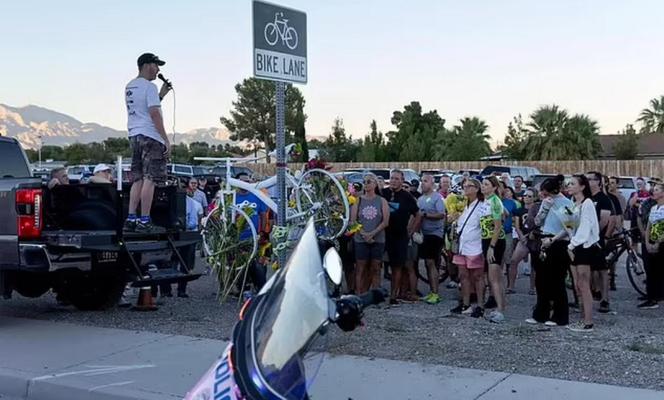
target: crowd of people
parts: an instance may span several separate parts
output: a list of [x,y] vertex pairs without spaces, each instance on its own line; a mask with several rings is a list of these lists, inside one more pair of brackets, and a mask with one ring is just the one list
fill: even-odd
[[[618,179],[593,171],[566,179],[561,175],[547,179],[536,188],[527,186],[521,176],[465,177],[455,194],[449,176],[442,176],[437,187],[432,175],[423,175],[421,181],[405,182],[402,171],[392,170],[388,187],[382,188],[381,179],[370,173],[365,175],[358,202],[351,208],[351,223],[359,222],[363,228],[341,246],[349,292],[360,292],[381,286],[383,266],[390,271],[390,304],[420,301],[435,305],[441,301],[438,275],[442,267],[460,289],[458,305],[450,311],[499,323],[504,321],[508,303],[507,296],[516,292],[515,284],[520,263],[531,261],[529,294],[536,295],[532,314],[525,322],[550,326],[565,326],[576,332],[591,332],[594,328],[593,311],[611,313],[610,291],[615,290],[615,272],[606,260],[614,236],[622,231],[624,221],[630,221],[633,247],[641,254],[646,271],[647,293],[638,305],[639,309],[655,309],[664,295],[664,183],[638,178],[638,191],[626,200],[618,190]],[[422,259],[429,282],[429,294],[419,293],[415,270]],[[573,324],[570,320],[570,308],[580,310],[583,319]],[[451,207],[451,200],[463,202],[461,211],[458,205]],[[568,282],[572,287],[569,297]]]

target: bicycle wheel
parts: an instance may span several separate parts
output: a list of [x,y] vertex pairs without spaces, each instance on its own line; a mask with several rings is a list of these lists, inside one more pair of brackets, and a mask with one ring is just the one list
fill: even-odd
[[311,169],[303,174],[295,191],[295,197],[298,210],[308,217],[313,216],[317,232],[320,238],[330,240],[335,239],[344,233],[348,224],[350,212],[345,190],[337,179],[328,172],[321,169]]
[[646,275],[642,257],[631,249],[627,250],[627,257],[625,265],[629,280],[634,289],[641,295],[646,296],[647,292],[646,287]]
[[258,247],[256,230],[249,215],[253,210],[247,211],[235,205],[227,206],[222,204],[212,210],[208,216],[204,219],[201,233],[203,240],[203,247],[209,264],[214,268],[219,284],[219,298],[223,302],[234,289],[242,289],[246,281],[249,266],[255,259]]
[[293,50],[297,47],[298,43],[298,36],[297,32],[293,27],[289,27],[286,31],[285,36],[285,40],[286,44],[289,49]]
[[264,32],[264,37],[266,41],[269,45],[273,46],[276,44],[279,37],[278,29],[275,23],[269,23],[265,25]]

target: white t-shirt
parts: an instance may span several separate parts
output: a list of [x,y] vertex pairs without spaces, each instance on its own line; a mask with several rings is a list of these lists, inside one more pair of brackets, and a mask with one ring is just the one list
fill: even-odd
[[157,130],[148,111],[152,107],[161,107],[157,86],[144,78],[138,77],[128,83],[125,90],[125,97],[128,116],[128,137],[139,135],[143,135],[159,142],[165,144],[164,140]]
[[[482,243],[480,222],[481,216],[480,210],[483,205],[476,202],[480,201],[476,199],[473,203],[469,204],[464,210],[458,220],[457,225],[457,233],[463,228],[459,242],[459,254],[466,256],[474,256],[482,254]],[[473,208],[476,208],[473,212]]]

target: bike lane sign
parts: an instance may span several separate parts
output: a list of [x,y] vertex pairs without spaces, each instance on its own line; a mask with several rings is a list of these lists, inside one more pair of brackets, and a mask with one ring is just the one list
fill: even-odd
[[253,54],[254,76],[258,78],[297,83],[307,83],[307,64],[306,13],[270,3],[253,0]]

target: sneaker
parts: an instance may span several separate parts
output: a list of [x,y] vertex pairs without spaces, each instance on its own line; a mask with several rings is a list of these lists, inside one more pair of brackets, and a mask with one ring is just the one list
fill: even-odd
[[459,304],[458,306],[450,310],[451,313],[456,314],[464,314],[469,308],[470,310],[470,306],[462,305],[464,304]]
[[450,289],[454,289],[458,288],[459,285],[455,281],[451,281],[446,284],[446,288]]
[[487,309],[493,309],[497,307],[497,303],[494,297],[495,296],[489,296],[489,297],[484,305],[484,308]]
[[472,314],[474,310],[473,307],[469,306],[463,306],[466,307],[462,310],[461,314],[464,315],[470,315]]
[[535,325],[536,325],[540,323],[539,321],[538,321],[533,318],[529,318],[524,321],[528,324]]
[[646,301],[638,305],[637,308],[642,309],[655,309],[659,308],[659,306],[657,302],[652,300],[646,300]]
[[136,220],[127,220],[129,219],[125,220],[123,227],[123,231],[126,232],[135,232],[137,223]]
[[392,305],[398,305],[399,303],[400,302],[396,299],[392,298],[389,300],[389,304]]
[[505,321],[505,319],[504,314],[496,310],[495,310],[490,313],[488,320],[493,323],[501,323]]
[[600,304],[598,311],[598,312],[603,313],[608,313],[611,311],[610,306],[608,301],[601,301]]
[[430,293],[425,299],[424,301],[429,304],[437,304],[441,301],[441,297],[436,293]]
[[574,324],[568,325],[568,329],[574,332],[592,332],[594,329],[594,324],[585,324],[585,323],[581,321],[579,322]]
[[556,327],[559,325],[556,322],[552,321],[547,321],[543,324],[546,326],[551,327]]
[[484,309],[478,306],[476,306],[473,310],[471,314],[471,317],[475,318],[479,318],[483,316],[484,314]]
[[118,302],[117,306],[121,308],[126,308],[130,306],[131,306],[131,304],[123,294]]
[[140,233],[162,233],[166,232],[165,228],[158,226],[155,225],[151,222],[143,222],[139,220],[140,221],[136,222],[135,232]]

